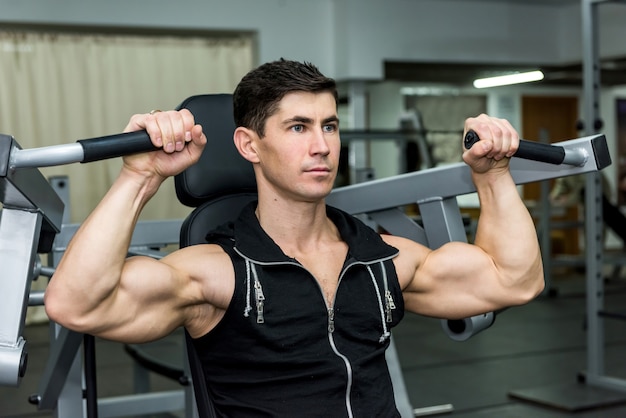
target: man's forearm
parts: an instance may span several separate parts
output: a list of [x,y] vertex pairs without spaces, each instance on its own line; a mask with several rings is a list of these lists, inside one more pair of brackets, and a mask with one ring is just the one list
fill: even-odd
[[493,259],[501,273],[503,280],[510,281],[505,285],[513,285],[536,287],[542,271],[541,255],[534,222],[522,200],[510,175],[506,172],[495,176],[489,175],[475,175],[474,179],[480,199],[481,210],[476,235],[475,244],[484,249]]

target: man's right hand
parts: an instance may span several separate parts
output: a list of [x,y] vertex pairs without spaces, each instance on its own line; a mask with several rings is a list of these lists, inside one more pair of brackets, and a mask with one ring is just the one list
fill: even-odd
[[203,132],[201,125],[195,124],[194,118],[190,111],[186,109],[178,111],[153,112],[145,114],[137,114],[132,116],[123,132],[128,132],[140,130],[146,130],[155,146],[160,147],[162,151],[131,155],[124,157],[124,169],[150,176],[154,173],[163,179],[177,174],[197,162],[206,143],[206,137]]

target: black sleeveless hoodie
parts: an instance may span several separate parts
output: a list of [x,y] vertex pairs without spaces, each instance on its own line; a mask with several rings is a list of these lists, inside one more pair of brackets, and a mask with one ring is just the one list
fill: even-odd
[[392,386],[384,354],[389,344],[390,329],[400,321],[404,314],[402,294],[392,261],[399,251],[383,242],[377,233],[352,216],[332,207],[327,207],[327,214],[336,225],[349,249],[332,306],[328,306],[316,279],[296,260],[285,255],[260,226],[254,213],[256,201],[245,207],[238,219],[207,234],[207,242],[219,244],[231,258],[235,269],[236,284],[232,300],[221,322],[211,332],[193,341],[202,362],[206,383],[218,417],[367,417],[399,417],[394,400]]

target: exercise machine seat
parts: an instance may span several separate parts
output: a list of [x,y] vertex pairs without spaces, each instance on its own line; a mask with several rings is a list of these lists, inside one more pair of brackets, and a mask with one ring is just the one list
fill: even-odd
[[[233,142],[234,126],[232,96],[228,94],[209,94],[189,97],[180,104],[178,109],[186,108],[193,114],[197,123],[202,125],[207,139],[207,144],[199,161],[174,178],[177,197],[181,203],[195,208],[183,222],[180,233],[180,247],[206,243],[205,237],[208,231],[224,223],[235,219],[243,207],[249,202],[256,200],[256,184],[252,165],[239,154]],[[199,416],[205,418],[215,416],[199,359],[191,340],[189,333],[185,330],[186,346],[194,394]]]

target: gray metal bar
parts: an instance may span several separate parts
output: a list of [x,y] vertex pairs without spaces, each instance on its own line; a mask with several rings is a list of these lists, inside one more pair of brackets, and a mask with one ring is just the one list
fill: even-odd
[[584,150],[580,149],[566,149],[563,161],[563,164],[577,166],[583,166],[588,160],[589,156]]
[[0,264],[2,268],[2,276],[0,280],[0,294],[2,298],[0,305],[0,385],[17,386],[20,382],[25,372],[26,350],[22,335],[27,306],[28,295],[33,277],[33,266],[40,233],[42,218],[38,212],[32,212],[4,207],[0,219]]
[[26,308],[24,308],[33,274],[33,266],[41,221],[41,217],[38,213],[4,208],[0,220],[0,265],[2,269],[2,280],[0,280],[0,294],[4,298],[0,306],[0,316],[3,326],[0,336],[0,345],[10,345],[15,343],[22,334]]
[[385,355],[391,380],[397,408],[401,415],[401,418],[413,418],[412,408],[403,375],[393,336],[393,334],[390,339],[390,347],[386,350]]
[[26,341],[20,336],[14,344],[0,346],[0,385],[7,386],[18,386],[24,374],[25,376],[27,360]]
[[[66,224],[70,223],[71,212],[70,201],[69,176],[65,175],[59,175],[55,176],[48,177],[48,182],[58,196],[64,204],[65,208],[63,212],[62,220],[62,224]],[[49,266],[55,266],[55,263],[50,263]]]
[[35,168],[68,164],[78,162],[86,163],[138,153],[153,151],[159,149],[152,144],[149,136],[145,130],[136,131],[80,140],[76,143],[51,146],[27,150],[19,150],[13,153],[10,161],[12,169],[23,168]]
[[[165,246],[174,243],[178,243],[179,239],[182,220],[155,220],[151,221],[141,221],[137,223],[131,239],[130,248],[137,247],[141,248]],[[80,224],[64,224],[55,239],[53,252],[61,253],[65,251],[70,241],[80,226]]]
[[599,173],[591,173],[586,176],[585,197],[585,244],[587,325],[587,358],[586,381],[592,384],[597,381],[598,377],[605,374],[605,361],[604,357],[605,339],[604,321],[597,313],[604,308],[604,278],[602,273],[603,257],[603,238],[602,201],[601,197],[602,189],[601,179]]
[[39,272],[40,275],[43,276],[50,278],[53,276],[55,269],[50,267],[41,267],[40,271]]
[[413,410],[413,417],[431,416],[435,415],[446,414],[453,412],[454,408],[452,404],[442,404],[440,405],[417,408]]
[[395,235],[402,236],[420,243],[428,247],[428,241],[425,230],[398,208],[391,208],[391,209],[375,212],[368,213],[368,215],[375,223],[379,225],[387,231]]
[[[604,298],[603,279],[601,270],[603,242],[602,234],[603,228],[602,212],[601,208],[602,187],[600,173],[591,173],[586,176],[585,193],[585,249],[586,271],[587,335],[587,357],[586,380],[589,384],[597,384],[604,373],[604,345],[605,341],[604,324],[598,313],[604,307]],[[599,121],[599,97],[600,75],[598,53],[598,38],[597,9],[598,1],[590,0],[583,0],[581,4],[583,41],[583,89],[585,97],[584,106],[585,133],[592,134],[597,130],[596,121]]]
[[[445,199],[439,198],[435,198],[418,201],[419,207],[430,248],[437,248],[448,242],[454,241],[461,242],[467,242],[467,232],[463,223],[461,213],[456,198],[450,197]],[[458,341],[462,341],[466,340],[491,326],[495,318],[494,312],[490,312],[456,321],[453,321],[457,324],[463,324],[461,329],[459,330],[451,326],[451,321],[442,318],[440,322],[445,333],[452,339]]]
[[594,377],[586,376],[585,378],[587,383],[592,386],[614,391],[622,392],[626,392],[626,379],[604,375],[592,376]]
[[467,242],[467,237],[465,227],[463,224],[461,213],[455,198],[435,198],[418,200],[418,203],[423,222],[423,226],[429,243],[429,247],[434,249],[443,245],[448,242],[454,241]]
[[113,397],[98,400],[98,413],[100,418],[111,417],[122,417],[151,414],[168,411],[181,411],[185,409],[185,395],[183,390],[170,391],[155,392],[137,395],[133,395]]
[[[469,167],[463,162],[434,168],[337,188],[327,197],[327,203],[340,208],[351,214],[368,213],[411,204],[417,201],[440,197],[445,199],[475,192],[475,187],[472,182]],[[605,138],[602,134],[560,142],[556,144],[568,149],[582,149],[591,156],[583,166],[556,165],[528,160],[513,158],[510,164],[511,173],[516,184],[521,184],[571,175],[597,171],[605,167],[605,159],[608,154]]]
[[66,144],[42,147],[38,148],[17,150],[12,153],[10,160],[10,167],[15,169],[26,168],[32,168],[45,167],[69,164],[83,161],[84,155],[83,147],[78,143]]
[[57,334],[51,344],[49,357],[38,387],[37,397],[39,409],[52,409],[55,407],[60,394],[66,383],[69,372],[73,365],[77,353],[82,343],[83,334],[74,332],[62,327],[57,326]]
[[[44,382],[40,382],[39,388],[45,387],[47,389],[43,392],[44,404],[40,409],[46,409],[50,405],[54,405],[53,417],[57,418],[76,417],[80,418],[85,416],[86,414],[83,392],[84,387],[83,382],[84,375],[83,370],[83,357],[79,351],[84,337],[82,334],[74,333],[63,328],[57,324],[51,322],[51,341],[55,342],[60,340],[61,346],[70,347],[69,351],[60,355],[61,362],[58,368],[56,364],[51,371],[58,372],[62,380],[62,385],[53,378],[47,381],[47,385],[44,386]],[[66,344],[66,338],[69,336],[72,340],[71,344]],[[50,360],[54,360],[54,356],[49,358],[46,370],[50,367]],[[60,344],[52,343],[57,346]]]
[[[192,379],[190,379],[191,383],[185,387],[185,418],[204,418],[199,416],[198,407],[196,400],[194,388]],[[185,374],[190,377],[192,376],[188,354],[187,345],[187,341],[184,337],[183,348],[183,362]]]
[[29,294],[28,303],[29,306],[43,306],[44,304],[44,298],[45,292],[43,291],[34,291]]
[[61,227],[64,208],[63,202],[51,188],[48,182],[38,169],[11,170],[10,165],[11,155],[20,150],[19,144],[10,136],[0,134],[0,202],[4,207],[17,208],[34,211],[38,211],[42,214],[44,221],[41,226],[47,231],[58,232]]

